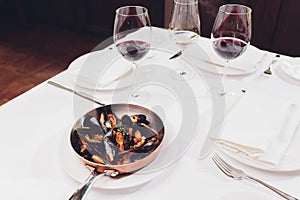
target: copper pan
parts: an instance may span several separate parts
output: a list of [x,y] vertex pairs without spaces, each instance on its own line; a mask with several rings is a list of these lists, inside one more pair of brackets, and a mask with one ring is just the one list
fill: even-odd
[[[91,174],[87,179],[73,194],[68,200],[75,200],[84,199],[89,190],[100,174],[109,175],[107,176],[115,177],[121,174],[129,174],[141,169],[146,166],[154,160],[157,156],[162,146],[164,135],[164,126],[161,119],[155,113],[148,109],[141,106],[129,104],[114,104],[110,105],[106,105],[92,110],[79,119],[74,125],[71,132],[70,137],[70,143],[74,153],[82,163],[91,169]],[[110,110],[119,118],[125,115],[130,115],[141,114],[146,116],[148,121],[150,122],[148,126],[159,135],[160,141],[153,151],[153,148],[147,156],[133,162],[129,162],[125,164],[102,164],[91,160],[84,157],[78,153],[78,145],[74,144],[74,135],[77,129],[83,127],[83,123],[86,118],[94,117],[99,120],[99,114],[107,111],[105,110]]]

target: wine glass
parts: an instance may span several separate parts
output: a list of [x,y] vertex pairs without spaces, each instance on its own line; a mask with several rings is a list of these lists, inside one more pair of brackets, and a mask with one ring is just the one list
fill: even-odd
[[[113,37],[114,43],[120,54],[127,60],[133,63],[133,73],[134,77],[133,84],[134,89],[136,88],[137,78],[136,73],[137,61],[140,60],[146,56],[150,49],[150,42],[152,30],[149,16],[148,11],[145,7],[132,5],[134,6],[127,6],[121,7],[116,10],[115,20],[114,24]],[[131,95],[133,98],[140,97],[141,94],[137,92],[132,92]]]
[[[235,59],[244,53],[246,50],[251,38],[251,30],[252,26],[251,21],[251,14],[252,10],[248,7],[243,5],[235,4],[226,4],[221,6],[220,6],[212,29],[211,36],[214,52],[215,50],[216,54],[225,60],[225,70],[223,74],[223,82],[225,82],[227,75],[228,65],[229,61]],[[223,94],[227,93],[225,91]]]
[[[198,5],[198,0],[174,0],[173,8],[171,18],[169,25],[169,34],[171,38],[175,43],[181,50],[177,55],[181,55],[186,48],[197,41],[200,35],[200,19]],[[179,70],[178,74],[182,76],[186,79],[190,79],[193,76],[191,71],[188,73],[184,66]]]

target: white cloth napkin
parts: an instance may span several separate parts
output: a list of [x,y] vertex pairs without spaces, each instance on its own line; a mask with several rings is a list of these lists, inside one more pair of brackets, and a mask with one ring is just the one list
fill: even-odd
[[104,89],[108,88],[110,89],[115,87],[115,85],[111,85],[119,80],[124,78],[129,77],[127,81],[123,81],[123,85],[124,83],[132,84],[129,75],[132,72],[133,64],[124,60],[116,49],[110,50],[109,48],[103,49],[105,50],[91,52],[87,54],[81,56],[76,59],[69,65],[68,70],[68,74],[70,79],[77,84],[86,88],[93,89]]
[[[220,74],[225,72],[229,74],[236,75],[246,73],[251,73],[256,71],[259,67],[263,67],[265,65],[269,62],[269,52],[261,50],[251,45],[248,45],[247,49],[242,55],[235,59],[230,61],[228,65],[227,71],[224,67],[226,61],[219,56],[218,56],[214,50],[212,46],[212,41],[209,39],[203,39],[195,45],[192,45],[184,51],[185,55],[189,55],[194,56],[200,59],[206,63],[200,66],[207,71],[214,72],[212,66],[216,66]],[[204,49],[204,52],[200,50]]]
[[282,56],[278,62],[276,63],[277,67],[279,67],[283,73],[299,83],[300,79],[300,57],[286,57]]
[[231,97],[230,94],[226,100],[226,104],[232,104],[227,113],[222,134],[218,140],[220,147],[229,150],[257,163],[268,165],[271,167],[276,167],[280,162],[282,157],[286,151],[297,127],[300,121],[300,111],[299,107],[288,100],[272,96],[268,96],[260,91],[248,91],[240,97]]

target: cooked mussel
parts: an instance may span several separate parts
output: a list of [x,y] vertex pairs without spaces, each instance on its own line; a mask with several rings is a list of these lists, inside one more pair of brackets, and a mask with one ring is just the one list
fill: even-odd
[[[95,138],[91,139],[89,134],[81,132],[81,131],[86,129],[79,128],[81,129],[75,130],[74,131],[72,135],[71,140],[73,147],[77,153],[86,159],[97,163],[105,164],[109,164],[110,162],[105,151],[105,147],[103,142],[103,138],[96,140]],[[97,135],[96,133],[95,136]]]
[[132,127],[133,126],[133,122],[131,118],[129,118],[131,117],[127,115],[123,115],[121,119],[122,126],[124,126],[128,128]]
[[143,123],[144,124],[149,125],[150,123],[147,119],[146,115],[140,114],[134,114],[136,115],[131,115],[130,117],[132,122],[135,124],[139,124]]
[[110,129],[114,127],[118,124],[118,119],[114,113],[109,109],[105,110],[99,114],[99,119],[100,125],[105,132],[107,132],[109,128]]

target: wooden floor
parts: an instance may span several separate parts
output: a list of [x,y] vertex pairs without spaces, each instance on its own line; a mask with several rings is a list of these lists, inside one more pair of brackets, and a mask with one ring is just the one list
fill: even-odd
[[90,51],[104,39],[103,36],[89,35],[71,31],[69,30],[39,23],[24,26],[17,24],[12,24],[5,26],[4,31],[0,31],[0,106],[8,101],[58,73],[67,68],[71,61],[77,57]]

